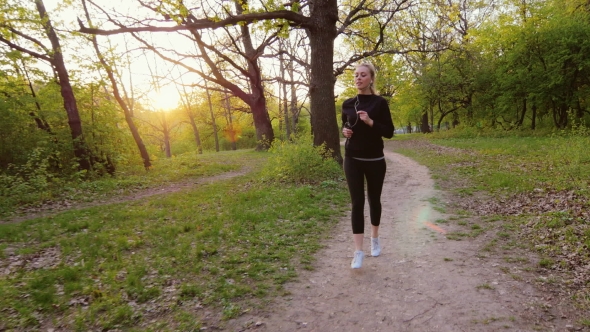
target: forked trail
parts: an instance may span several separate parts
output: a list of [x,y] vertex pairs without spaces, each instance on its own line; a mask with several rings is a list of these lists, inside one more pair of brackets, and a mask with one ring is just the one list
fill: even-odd
[[[353,251],[349,216],[344,217],[334,229],[331,237],[326,239],[324,248],[317,253],[314,271],[299,271],[299,279],[284,286],[290,295],[273,300],[267,311],[247,314],[229,322],[224,329],[230,331],[294,331],[298,330],[323,332],[338,331],[450,331],[564,331],[567,323],[555,308],[543,313],[536,305],[543,298],[531,285],[499,270],[503,258],[480,258],[478,251],[479,244],[471,240],[457,241],[447,239],[444,233],[454,226],[437,224],[436,220],[447,217],[433,209],[432,198],[444,199],[442,193],[436,190],[427,168],[404,156],[388,151],[386,146],[387,171],[382,199],[383,215],[380,233],[383,249],[381,257],[369,257],[368,220],[366,216],[365,260],[362,269],[353,270],[349,267]],[[545,321],[542,315],[552,315],[552,321]]]

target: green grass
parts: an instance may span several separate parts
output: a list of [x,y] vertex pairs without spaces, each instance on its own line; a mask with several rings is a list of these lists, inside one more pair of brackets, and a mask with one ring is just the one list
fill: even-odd
[[23,186],[7,191],[0,191],[0,218],[9,216],[20,208],[34,208],[41,204],[53,201],[67,201],[71,203],[82,202],[90,202],[113,195],[119,195],[130,194],[140,190],[168,185],[177,182],[220,174],[247,166],[266,156],[262,153],[258,153],[251,150],[239,150],[214,153],[180,155],[169,159],[158,159],[153,161],[153,167],[148,171],[137,165],[133,167],[123,167],[119,169],[114,177],[106,176],[90,180],[64,179],[49,176],[47,187],[40,189],[27,186]]
[[[471,229],[471,233],[456,232],[446,235],[450,239],[459,240],[494,229],[498,243],[485,246],[484,250],[491,251],[500,248],[507,250],[525,250],[542,255],[539,264],[529,268],[555,269],[561,271],[579,271],[590,262],[590,220],[585,212],[590,210],[590,136],[583,129],[567,132],[558,132],[543,136],[533,132],[483,132],[474,134],[458,131],[448,131],[443,133],[402,135],[395,139],[394,150],[410,157],[427,166],[430,170],[437,186],[453,193],[457,201],[477,200],[471,206],[480,207],[482,202],[495,201],[501,206],[515,202],[523,209],[519,215],[505,214],[495,211],[479,217],[484,224],[477,224],[469,217],[475,213],[461,206],[447,206],[448,213],[463,216],[447,218],[457,224]],[[571,289],[572,299],[590,299],[590,292],[586,286]],[[590,300],[576,300],[581,307],[590,310]],[[557,207],[566,199],[570,199],[566,207]],[[546,211],[539,208],[557,206]],[[486,213],[485,206],[478,213]],[[566,257],[577,257],[573,261]]]
[[[514,137],[488,138],[484,137],[461,139],[455,138],[439,139],[435,136],[427,141],[439,146],[454,149],[447,150],[424,146],[417,150],[414,145],[411,149],[401,147],[399,151],[436,170],[451,167],[459,176],[469,178],[472,182],[472,188],[462,188],[466,193],[475,190],[485,190],[492,193],[515,192],[524,192],[539,188],[554,188],[558,190],[588,190],[588,183],[585,179],[590,178],[590,154],[586,148],[590,143],[590,137]],[[448,177],[447,172],[435,172],[435,178]]]
[[496,289],[493,286],[487,283],[486,283],[476,286],[476,289],[480,290],[481,289],[491,290]]
[[[255,171],[249,175],[198,186],[191,190],[134,201],[64,212],[51,217],[0,225],[0,246],[3,250],[2,267],[8,258],[21,264],[11,266],[9,275],[0,277],[0,319],[7,330],[38,329],[46,320],[74,331],[121,329],[135,331],[197,330],[202,328],[203,307],[224,319],[234,318],[251,309],[263,305],[268,297],[284,294],[283,285],[294,278],[300,269],[312,269],[313,255],[321,246],[319,241],[343,215],[348,198],[344,183],[336,178],[317,183],[297,184],[259,180],[260,174]],[[150,173],[149,185],[164,183],[167,176],[172,181],[214,174],[236,168],[241,158],[256,170],[268,155],[263,153],[237,152],[235,156],[226,153],[222,159],[212,158],[211,172],[191,173],[172,163],[168,166],[180,172]],[[224,158],[227,167],[219,165]]]

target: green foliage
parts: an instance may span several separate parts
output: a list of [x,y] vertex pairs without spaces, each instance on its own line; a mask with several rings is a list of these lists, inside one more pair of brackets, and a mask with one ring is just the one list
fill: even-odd
[[[408,122],[414,125],[419,123],[424,112],[428,114],[430,124],[436,129],[440,125],[443,130],[450,124],[460,123],[465,127],[512,130],[526,128],[537,130],[570,128],[570,120],[590,120],[589,106],[590,86],[585,78],[590,74],[590,14],[568,1],[551,0],[517,5],[512,2],[505,9],[474,24],[459,38],[446,37],[443,42],[453,46],[448,49],[428,56],[412,55],[406,56],[411,75],[400,76],[401,80],[396,86],[395,110],[405,127]],[[455,20],[462,15],[454,14],[443,19],[442,25],[456,26],[460,23]],[[444,13],[448,11],[443,4],[430,9]],[[483,3],[469,5],[465,10],[472,10]],[[487,7],[486,12],[495,10]],[[429,45],[435,49],[439,45]]]
[[32,192],[43,191],[48,187],[49,181],[51,174],[48,174],[49,162],[47,157],[43,156],[41,148],[36,148],[31,153],[25,164],[19,165],[9,165],[9,170],[14,176],[4,174],[0,175],[0,185],[0,196],[7,196],[11,195],[20,196],[26,195]]
[[270,156],[261,173],[262,179],[266,181],[292,183],[317,183],[342,179],[343,175],[341,167],[331,157],[331,153],[324,146],[314,147],[310,139],[301,137],[292,142],[282,141],[275,140],[269,150]]
[[8,211],[11,207],[29,204],[43,201],[52,197],[50,185],[57,180],[49,169],[50,165],[49,157],[45,152],[43,148],[35,148],[31,152],[25,164],[17,165],[10,164],[7,172],[0,172],[0,213]]

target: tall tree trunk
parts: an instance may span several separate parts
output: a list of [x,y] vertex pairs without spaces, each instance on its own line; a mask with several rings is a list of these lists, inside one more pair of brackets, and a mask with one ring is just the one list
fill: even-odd
[[289,75],[291,82],[290,88],[291,92],[290,104],[292,124],[291,123],[292,129],[292,133],[296,135],[296,131],[298,120],[299,115],[298,108],[298,103],[294,71],[294,63],[292,58],[289,63]]
[[286,139],[290,141],[291,130],[289,112],[288,102],[287,95],[287,84],[285,80],[284,70],[282,74],[283,78],[283,82],[282,86],[283,94],[283,106],[286,131]]
[[428,110],[424,110],[422,114],[421,120],[421,124],[420,128],[422,133],[429,133],[431,132],[430,127],[428,121],[429,121]]
[[460,121],[459,123],[459,117],[457,113],[453,113],[453,117],[452,126],[454,128],[459,125]]
[[[434,105],[432,104],[430,104],[429,109],[429,117],[430,115],[429,121],[429,126],[430,132],[433,132],[434,130],[433,125],[434,127]],[[430,125],[430,124],[432,124],[432,128]],[[440,101],[440,98],[439,99]]]
[[237,137],[236,128],[234,128],[233,119],[230,100],[229,101],[229,96],[226,91],[225,96],[225,105],[227,113],[228,125],[228,133],[230,144],[232,150],[237,150],[237,144],[236,146]]
[[[438,110],[441,115],[438,121],[437,126],[437,131],[440,132],[441,128],[441,123],[443,119],[446,115],[443,111],[442,109],[442,105],[441,100],[442,99],[438,98]],[[434,119],[433,118],[432,123],[434,123]]]
[[279,130],[279,137],[282,138],[283,115],[282,102],[283,98],[287,98],[284,95],[282,98],[283,91],[282,87],[283,87],[285,79],[284,78],[284,71],[282,42],[281,41],[279,51],[279,77],[277,81],[278,85],[278,94],[277,92],[278,98],[278,118],[279,122],[278,126]]
[[[284,42],[280,40],[279,45],[279,69],[280,75],[279,92],[279,96],[282,95],[282,101],[279,97],[279,109],[282,110],[278,114],[284,114],[285,131],[287,140],[290,140],[291,130],[287,93],[287,82],[286,78],[287,74],[287,69],[288,65],[285,64],[284,53]],[[279,129],[281,126],[281,122],[284,116],[279,116],[280,123],[279,124]]]
[[71,135],[73,142],[73,148],[74,154],[78,160],[80,169],[88,171],[92,170],[92,154],[87,145],[84,139],[82,125],[75,96],[70,82],[68,72],[64,62],[59,39],[48,16],[44,5],[43,0],[35,0],[36,7],[40,16],[43,21],[45,32],[52,45],[52,64],[56,73],[57,73],[65,110],[67,114]]
[[578,96],[576,99],[576,114],[577,120],[581,120],[584,116],[584,110],[581,104],[580,98]]
[[523,124],[527,109],[527,99],[525,98],[524,97],[523,102],[520,117],[517,124],[518,127],[522,126]]
[[[267,150],[274,139],[274,133],[266,105],[266,101],[263,84],[262,75],[258,62],[258,52],[254,49],[251,38],[249,27],[248,25],[241,25],[242,39],[245,52],[248,59],[248,67],[250,86],[251,91],[250,96],[250,103],[248,103],[251,108],[254,124],[256,130],[257,144],[257,150]],[[236,10],[238,15],[243,13],[243,6],[247,5],[247,1],[236,1]]]
[[167,158],[171,158],[172,154],[171,154],[170,133],[170,129],[167,120],[166,116],[166,112],[162,111],[160,111],[162,118],[162,131],[163,135],[164,143],[165,154]]
[[[123,111],[126,122],[132,134],[133,138],[142,158],[144,166],[146,170],[152,166],[149,155],[138,129],[133,120],[133,114],[130,108],[121,95],[114,73],[110,65],[106,61],[99,47],[96,35],[92,35],[92,42],[96,53],[103,68],[106,72],[112,88],[115,99]],[[88,23],[91,24],[90,17],[86,5],[86,1],[84,0],[82,2]]]
[[340,141],[336,115],[334,88],[335,80],[333,68],[334,41],[337,33],[336,24],[338,17],[338,8],[336,0],[317,0],[312,3],[310,17],[312,25],[308,33],[311,51],[311,62],[310,103],[311,121],[314,145],[319,146],[323,144],[328,148],[336,161],[342,164],[342,158],[340,150]]
[[552,107],[551,106],[552,113],[552,117],[554,121],[554,124],[556,128],[559,128],[559,125],[557,117],[557,107],[554,101],[551,101]]
[[214,138],[215,146],[215,151],[219,153],[219,139],[215,116],[211,99],[210,91],[209,91],[207,82],[205,79],[205,87],[207,98],[208,105],[210,113]]
[[537,104],[533,102],[533,106],[532,109],[533,113],[531,121],[531,129],[534,130],[535,130],[537,119]]
[[568,123],[568,111],[567,113],[568,108],[567,105],[562,105],[560,108],[560,128],[563,129],[567,127]]
[[198,128],[196,124],[194,115],[191,111],[191,110],[187,108],[187,112],[189,119],[190,124],[193,130],[194,135],[196,144],[197,146],[197,150],[198,154],[202,154],[203,152],[202,145]]

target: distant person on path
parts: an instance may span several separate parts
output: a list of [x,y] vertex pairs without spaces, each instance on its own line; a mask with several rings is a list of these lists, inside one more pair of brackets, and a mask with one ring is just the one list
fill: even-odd
[[351,198],[352,206],[351,220],[355,250],[351,268],[356,269],[361,267],[364,259],[363,244],[364,230],[365,178],[367,183],[367,193],[370,210],[371,232],[371,255],[375,257],[381,254],[381,246],[378,234],[382,208],[380,199],[386,171],[386,164],[383,151],[384,145],[382,137],[391,138],[395,132],[387,101],[377,94],[375,87],[376,74],[374,66],[369,63],[362,63],[356,67],[354,78],[355,85],[358,91],[358,95],[343,102],[342,109],[343,136],[347,138],[345,148],[344,170]]

